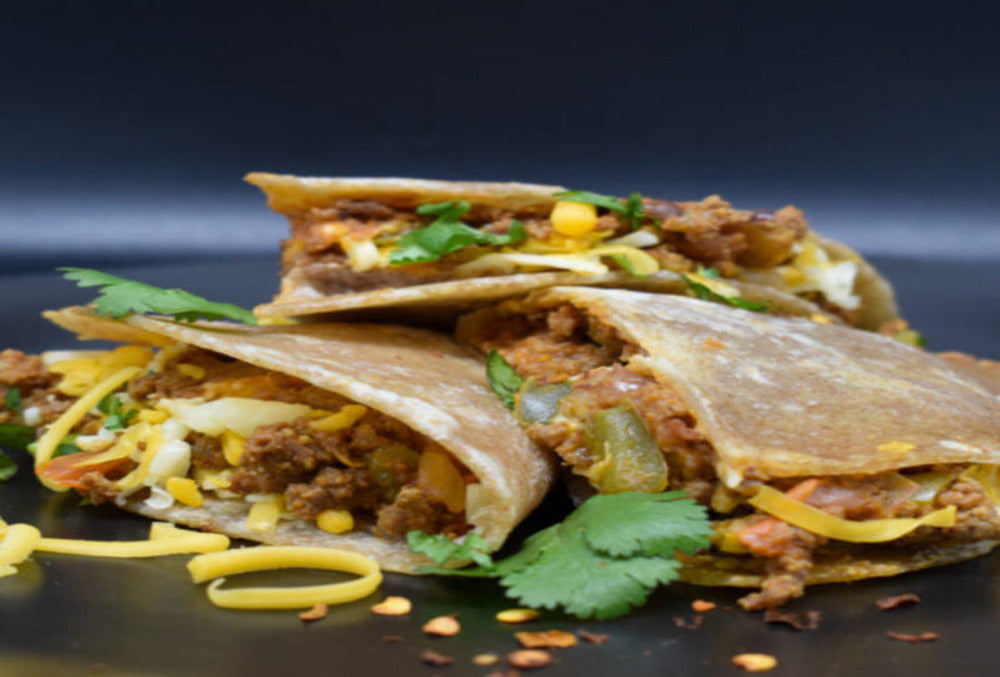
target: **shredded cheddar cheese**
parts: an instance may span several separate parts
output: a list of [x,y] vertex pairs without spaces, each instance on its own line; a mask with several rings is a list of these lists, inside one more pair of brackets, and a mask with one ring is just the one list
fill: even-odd
[[82,396],[107,377],[125,367],[145,367],[153,358],[152,349],[144,346],[121,346],[113,350],[54,362],[47,367],[49,371],[60,374],[64,377],[57,386],[58,391],[71,396]]
[[199,507],[203,504],[204,499],[195,482],[191,478],[172,477],[167,480],[165,485],[166,489],[174,499],[183,504],[192,507]]
[[8,526],[4,525],[5,534],[0,542],[0,578],[15,574],[17,570],[15,565],[23,563],[37,547],[41,539],[41,535],[38,529],[31,525],[19,523]]
[[[35,457],[35,470],[50,460],[57,446],[78,422],[106,396],[139,373],[141,369],[135,365],[119,369],[95,385],[85,393],[51,425],[38,441]],[[50,481],[39,475],[40,481],[49,489],[59,492],[67,491],[68,487],[61,486]]]
[[858,543],[873,543],[890,541],[900,538],[921,526],[948,527],[954,526],[956,519],[956,507],[952,505],[929,513],[919,518],[897,518],[854,521],[836,517],[803,502],[790,497],[776,489],[763,484],[748,502],[755,507],[788,523],[818,535],[837,540]]
[[185,376],[197,381],[203,380],[206,374],[206,370],[200,366],[188,363],[181,363],[176,366],[178,372]]
[[226,429],[222,434],[221,439],[221,449],[226,462],[233,466],[238,466],[240,462],[245,446],[245,439],[236,433]]
[[310,427],[321,432],[332,432],[351,427],[367,413],[368,408],[362,405],[354,404],[348,404],[343,407],[337,412],[324,417],[310,423]]
[[[383,580],[377,562],[367,556],[352,552],[327,548],[282,546],[258,546],[197,556],[189,561],[187,567],[195,584],[213,580],[206,594],[215,606],[242,609],[276,609],[309,608],[318,603],[337,604],[358,600],[374,592]],[[266,587],[223,590],[224,576],[255,571],[286,568],[300,568],[323,569],[358,574],[360,578],[346,582],[312,586],[292,587]]]
[[[227,550],[230,543],[229,538],[221,534],[207,533],[177,528],[174,524],[154,522],[150,528],[150,539],[142,541],[99,541],[40,537],[34,547],[34,551],[63,554],[99,557],[124,558],[140,558],[179,554],[202,553],[209,553]],[[10,533],[14,527],[27,525],[13,525],[0,528],[0,532]]]

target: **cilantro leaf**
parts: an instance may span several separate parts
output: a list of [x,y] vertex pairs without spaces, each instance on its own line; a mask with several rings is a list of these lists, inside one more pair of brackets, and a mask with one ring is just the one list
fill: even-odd
[[586,540],[584,527],[564,522],[535,535],[536,543],[531,546],[537,550],[537,557],[521,568],[504,576],[501,580],[509,596],[529,606],[550,609],[561,606],[569,613],[581,618],[595,617],[599,620],[625,615],[632,607],[643,604],[656,584],[672,582],[677,576],[678,562],[669,558],[638,556],[619,558],[595,551]]
[[408,233],[399,240],[389,256],[390,265],[395,265],[435,261],[448,254],[471,245],[488,245],[497,246],[517,244],[527,238],[523,224],[515,219],[506,234],[497,234],[480,231],[460,221],[461,217],[471,209],[471,205],[465,200],[421,205],[416,210],[418,214],[438,217],[428,226]]
[[[496,576],[507,590],[507,595],[530,607],[550,609],[561,606],[567,613],[583,618],[609,619],[627,613],[634,607],[643,604],[656,586],[669,583],[678,578],[680,563],[673,557],[676,551],[692,553],[707,547],[712,530],[705,510],[680,492],[653,493],[625,492],[617,494],[592,497],[562,522],[536,533],[526,540],[518,553],[490,565],[461,571],[434,569],[429,572],[450,575]],[[421,553],[433,552],[447,558],[435,560],[444,563],[461,545],[435,542],[433,550],[424,544]]]
[[[475,575],[490,576],[495,566],[489,551],[489,545],[482,537],[475,533],[466,534],[461,543],[452,540],[442,534],[431,535],[417,530],[407,532],[407,541],[411,551],[424,554],[442,567],[423,567],[422,571],[429,573],[463,573],[467,575]],[[468,569],[461,572],[444,568],[448,561],[457,561],[471,560],[479,565],[479,569]]]
[[101,287],[98,298],[93,303],[98,314],[119,318],[131,313],[143,314],[154,313],[173,316],[176,320],[189,321],[200,319],[212,320],[229,319],[248,324],[256,324],[256,319],[251,312],[233,304],[214,302],[180,289],[166,289],[89,269],[65,267],[58,269],[66,279],[74,281],[81,287]]
[[585,502],[573,515],[573,519],[586,525],[586,539],[591,547],[614,556],[630,556],[637,553],[672,556],[674,549],[689,554],[708,547],[713,531],[707,518],[705,508],[697,504],[681,491],[660,493],[627,492],[611,495],[598,495]]
[[83,449],[76,445],[75,441],[78,435],[72,434],[63,438],[57,446],[52,455],[52,458],[79,453],[81,453]]
[[35,432],[31,427],[18,424],[4,423],[0,423],[0,446],[21,449],[26,449],[31,442],[35,440]]
[[[626,217],[632,230],[637,229],[646,215],[640,193],[632,193],[624,203],[617,197],[599,194],[588,191],[566,191],[554,194],[555,197],[568,201],[594,205],[621,214]],[[654,220],[659,226],[659,220]]]
[[138,413],[137,409],[124,410],[121,400],[117,394],[111,393],[103,398],[97,405],[98,410],[106,415],[102,427],[110,431],[122,430],[127,426],[131,419],[135,417]]
[[494,349],[490,353],[487,359],[487,376],[491,387],[508,409],[514,410],[514,397],[523,384],[523,379],[498,351]]
[[[769,310],[770,306],[769,302],[754,302],[735,296],[725,296],[714,291],[707,285],[699,281],[694,277],[686,273],[681,276],[698,299],[724,303],[737,308],[761,312]],[[699,268],[696,274],[709,279],[719,279],[719,272],[713,268]]]
[[18,413],[23,415],[23,407],[21,394],[19,388],[15,387],[12,387],[6,392],[4,405],[6,410]]
[[0,451],[0,481],[6,480],[14,476],[18,469],[17,463],[7,455]]

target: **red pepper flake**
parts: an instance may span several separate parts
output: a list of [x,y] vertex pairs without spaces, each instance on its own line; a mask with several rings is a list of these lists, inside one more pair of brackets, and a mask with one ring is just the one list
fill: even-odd
[[688,630],[695,630],[699,629],[704,621],[705,615],[695,615],[689,618],[678,616],[673,617],[673,621],[676,627]]
[[388,643],[396,643],[404,641],[404,637],[397,635],[386,635],[381,638],[381,642]]
[[489,673],[487,677],[521,677],[521,672],[515,669],[511,668],[512,669],[499,670]]
[[437,667],[441,667],[450,665],[454,663],[455,659],[449,656],[444,655],[432,650],[428,649],[420,653],[420,659],[426,664]]
[[822,617],[821,612],[816,610],[794,611],[786,611],[782,609],[771,608],[766,610],[764,616],[765,623],[780,623],[785,624],[798,631],[809,630],[814,630],[818,628]]
[[876,601],[876,604],[880,610],[887,611],[903,607],[911,606],[920,603],[921,599],[916,593],[905,593],[899,595],[882,598]]
[[698,613],[705,613],[711,611],[715,609],[717,605],[713,602],[708,601],[699,599],[692,602],[691,606],[692,610]]
[[325,618],[328,614],[328,605],[323,603],[316,603],[311,609],[299,613],[298,616],[300,620],[307,623],[317,621]]
[[610,636],[606,634],[593,633],[585,630],[579,630],[578,633],[581,639],[591,644],[598,645],[602,645],[606,643]]
[[890,631],[886,633],[889,638],[900,641],[911,643],[917,643],[935,641],[941,637],[938,633],[926,631],[919,634],[897,633],[899,632]]

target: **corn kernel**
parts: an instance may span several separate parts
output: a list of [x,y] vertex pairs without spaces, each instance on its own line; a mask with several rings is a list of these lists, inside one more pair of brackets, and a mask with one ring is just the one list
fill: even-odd
[[245,440],[239,435],[229,430],[225,430],[222,435],[222,452],[225,459],[231,466],[238,466],[244,450]]
[[331,509],[322,511],[316,518],[316,524],[322,530],[329,533],[337,534],[349,531],[354,528],[354,521],[352,515],[347,510],[335,510]]
[[168,412],[150,409],[141,409],[136,416],[136,422],[145,422],[153,424],[157,424],[166,421],[169,416]]
[[177,365],[177,369],[181,374],[200,382],[205,376],[206,370],[200,366],[188,363],[181,363]]
[[550,217],[554,230],[560,234],[572,237],[577,237],[587,234],[595,228],[597,220],[597,213],[595,205],[564,201],[558,201],[554,207]]
[[366,406],[355,404],[350,404],[345,406],[335,413],[310,423],[310,427],[321,432],[332,432],[350,427],[366,414],[368,410]]
[[191,507],[200,507],[203,503],[203,496],[192,479],[177,477],[170,477],[166,483],[166,489],[178,502]]

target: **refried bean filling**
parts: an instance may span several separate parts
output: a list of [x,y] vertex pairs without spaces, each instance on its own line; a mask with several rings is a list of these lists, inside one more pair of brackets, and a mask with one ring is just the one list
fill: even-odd
[[[712,511],[716,526],[716,548],[728,541],[727,553],[756,559],[763,578],[762,589],[739,600],[744,609],[753,610],[775,607],[803,594],[805,582],[814,562],[842,545],[828,545],[827,539],[763,513],[744,503],[754,492],[753,481],[735,492],[720,484],[715,472],[716,454],[677,392],[627,363],[631,357],[642,352],[615,331],[569,304],[525,314],[515,314],[471,326],[464,339],[485,352],[496,349],[529,384],[550,385],[565,382],[571,385],[560,400],[555,415],[545,421],[524,421],[528,435],[541,447],[555,452],[574,473],[587,476],[598,459],[587,443],[586,430],[596,414],[627,402],[642,420],[669,468],[667,489],[682,490]],[[1000,517],[982,485],[961,475],[968,465],[923,466],[878,474],[807,478],[784,478],[768,482],[771,486],[837,517],[853,520],[919,517],[950,505],[957,506],[956,524],[949,528],[921,527],[901,539],[887,543],[888,547],[910,548],[941,542],[972,542],[1000,538]],[[937,493],[922,496],[920,480],[938,477]]]

